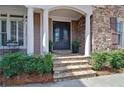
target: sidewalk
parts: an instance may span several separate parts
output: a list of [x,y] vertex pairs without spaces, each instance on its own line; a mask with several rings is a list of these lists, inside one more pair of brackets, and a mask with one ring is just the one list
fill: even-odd
[[110,75],[97,77],[86,79],[82,79],[68,80],[63,81],[54,83],[40,84],[29,84],[21,86],[22,87],[124,87],[124,74],[113,74],[115,75]]

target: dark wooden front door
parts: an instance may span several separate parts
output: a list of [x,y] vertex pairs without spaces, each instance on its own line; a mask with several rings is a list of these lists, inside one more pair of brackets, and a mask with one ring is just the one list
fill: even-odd
[[53,24],[53,45],[54,43],[53,49],[56,50],[61,50],[70,49],[70,23],[68,22],[62,22],[54,21]]

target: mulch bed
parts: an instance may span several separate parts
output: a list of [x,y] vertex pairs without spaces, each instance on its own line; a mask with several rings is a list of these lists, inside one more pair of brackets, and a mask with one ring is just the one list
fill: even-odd
[[109,75],[119,73],[124,73],[124,68],[119,69],[117,70],[118,69],[113,69],[110,67],[103,67],[100,71],[96,71],[97,76]]
[[53,74],[45,74],[41,75],[37,74],[29,74],[31,75],[27,74],[23,74],[21,75],[15,76],[10,78],[6,78],[2,76],[0,76],[0,85],[3,86],[11,86],[18,85],[22,85],[30,83],[44,83],[53,82],[54,81],[53,76]]

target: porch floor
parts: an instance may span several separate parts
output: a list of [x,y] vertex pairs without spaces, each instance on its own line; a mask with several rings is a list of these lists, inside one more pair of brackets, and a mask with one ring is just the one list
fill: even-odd
[[74,56],[72,57],[77,56],[83,56],[83,54],[79,53],[72,53],[72,51],[70,50],[55,50],[53,51],[53,55],[55,58],[58,57],[56,58],[61,57],[67,57]]

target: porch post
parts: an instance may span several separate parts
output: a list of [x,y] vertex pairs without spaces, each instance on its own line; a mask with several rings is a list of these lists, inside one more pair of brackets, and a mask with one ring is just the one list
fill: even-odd
[[30,55],[34,54],[34,28],[33,15],[33,8],[29,7],[28,6],[27,20],[27,54]]
[[43,12],[43,37],[42,41],[43,39],[42,44],[43,48],[42,46],[43,50],[43,54],[50,52],[49,51],[49,40],[48,33],[49,35],[48,30],[48,10],[45,9]]
[[85,22],[85,56],[90,56],[90,15],[86,15]]

